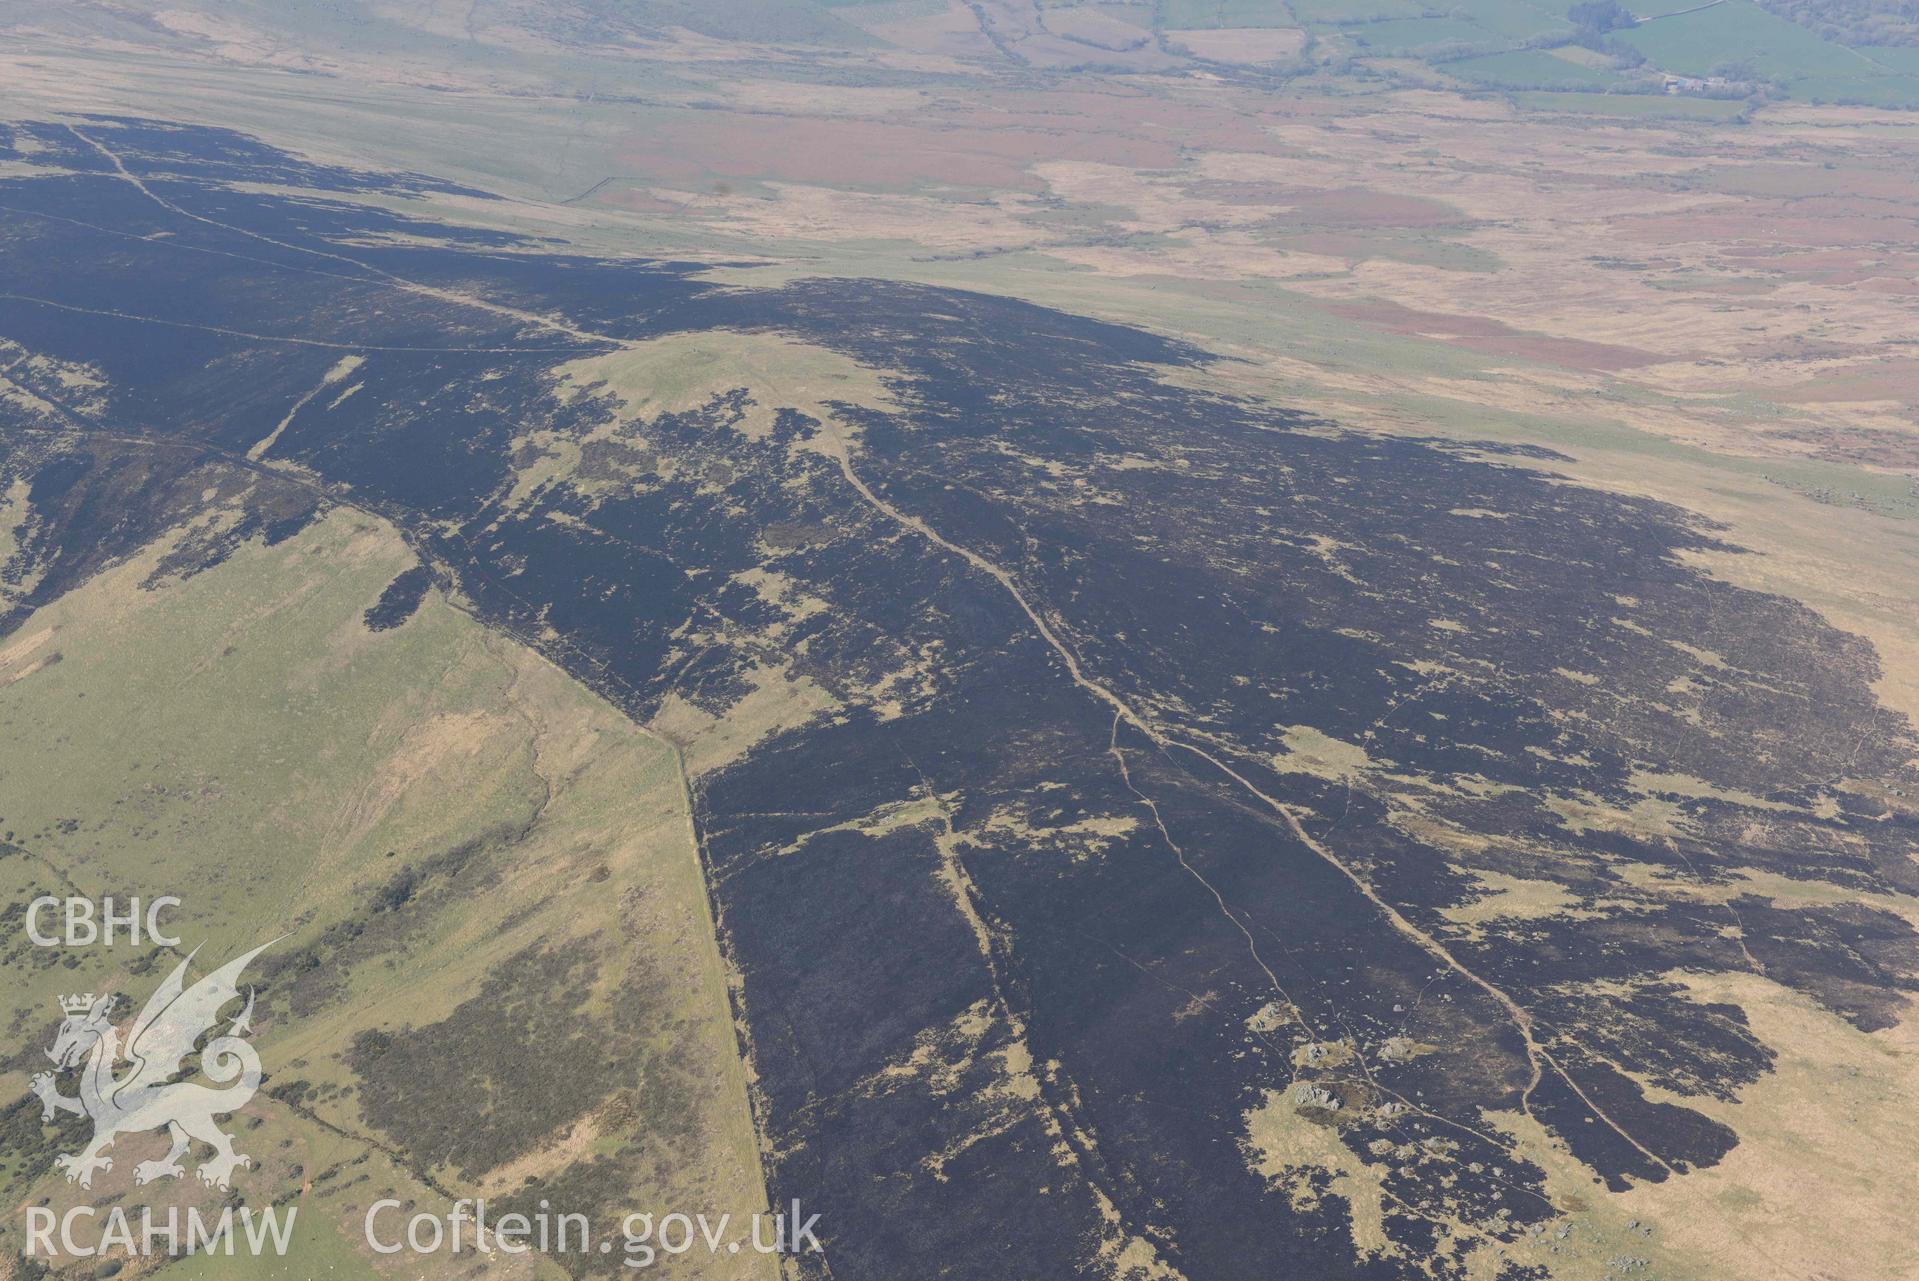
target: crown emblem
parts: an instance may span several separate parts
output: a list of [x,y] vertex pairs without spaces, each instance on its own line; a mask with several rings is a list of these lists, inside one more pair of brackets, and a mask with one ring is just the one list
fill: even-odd
[[75,995],[61,996],[58,1001],[64,1013],[70,1016],[90,1012],[97,998],[93,992]]

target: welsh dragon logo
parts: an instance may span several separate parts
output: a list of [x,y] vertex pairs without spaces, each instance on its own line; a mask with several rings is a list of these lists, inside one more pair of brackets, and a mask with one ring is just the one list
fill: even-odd
[[[63,1111],[91,1118],[95,1129],[91,1141],[79,1151],[54,1158],[69,1181],[90,1189],[95,1172],[111,1170],[113,1161],[105,1154],[118,1134],[166,1128],[172,1147],[163,1159],[139,1162],[133,1171],[137,1185],[184,1174],[181,1160],[194,1140],[213,1147],[213,1155],[198,1165],[197,1178],[212,1187],[228,1188],[234,1169],[252,1165],[214,1121],[243,1107],[255,1094],[262,1077],[259,1057],[248,1041],[254,1004],[250,990],[244,1008],[222,1034],[207,1042],[198,1054],[204,1077],[227,1088],[216,1089],[180,1078],[182,1065],[238,992],[237,981],[245,968],[270,942],[237,958],[187,988],[184,978],[192,953],[160,984],[130,1026],[123,1053],[119,1031],[109,1019],[116,995],[61,997],[64,1018],[49,1056],[57,1071],[37,1073],[30,1090],[41,1099],[43,1122]],[[60,1094],[56,1075],[80,1067],[78,1097]]]

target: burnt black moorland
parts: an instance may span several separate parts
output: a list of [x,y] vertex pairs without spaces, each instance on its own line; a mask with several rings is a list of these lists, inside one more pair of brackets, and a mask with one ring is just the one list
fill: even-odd
[[[336,504],[372,511],[404,530],[421,566],[370,606],[368,627],[398,627],[433,583],[647,722],[670,700],[713,713],[801,689],[827,710],[784,718],[742,754],[691,779],[701,856],[736,991],[773,1195],[819,1209],[832,1277],[1071,1277],[1109,1272],[1116,1241],[1140,1240],[1193,1281],[1462,1275],[1476,1242],[1512,1242],[1568,1209],[1488,1113],[1531,1115],[1600,1186],[1688,1178],[1742,1141],[1687,1101],[1729,1098],[1775,1066],[1740,1008],[1691,1000],[1675,973],[1759,970],[1863,1029],[1884,1026],[1919,971],[1919,939],[1886,911],[1735,891],[1747,873],[1866,891],[1919,892],[1918,823],[1874,794],[1910,784],[1911,727],[1875,700],[1873,651],[1794,602],[1730,586],[1686,562],[1719,536],[1683,512],[1562,482],[1549,455],[1362,434],[1165,378],[1210,357],[1165,338],[1002,298],[866,280],[818,279],[766,290],[716,286],[689,263],[582,258],[544,244],[387,213],[362,198],[431,192],[430,180],[314,166],[239,135],[141,120],[0,124],[0,224],[0,349],[19,395],[0,401],[1,484],[25,483],[29,509],[6,575],[26,591],[6,627],[115,560],[185,526],[175,570],[215,564],[245,539],[283,540]],[[721,389],[701,408],[626,421],[614,395],[567,393],[559,366],[654,338],[722,330],[793,338],[883,372],[892,405],[841,405],[832,425],[783,406],[769,432],[740,431],[751,388]],[[1297,1126],[1375,1171],[1392,1201],[1383,1251],[1355,1250],[1345,1195],[1280,1179],[1263,1158],[1253,1115]],[[1557,885],[1564,907],[1458,923],[1489,875]],[[311,395],[351,355],[353,396]],[[584,442],[574,470],[552,465],[554,439]],[[197,522],[211,501],[245,509],[238,522]],[[797,612],[750,584],[775,573]],[[1651,807],[1661,826],[1608,820]]]

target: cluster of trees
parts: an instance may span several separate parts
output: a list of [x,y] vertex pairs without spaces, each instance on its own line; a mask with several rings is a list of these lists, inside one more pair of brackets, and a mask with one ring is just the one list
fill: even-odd
[[1610,33],[1637,25],[1639,19],[1617,0],[1576,0],[1566,12],[1575,29],[1570,42],[1610,56],[1619,69],[1625,70],[1641,66],[1646,59],[1639,51],[1627,42],[1612,37]]
[[1613,30],[1634,26],[1637,20],[1618,0],[1577,0],[1567,11],[1567,16],[1582,37],[1595,38]]
[[1816,32],[1825,38],[1856,45],[1919,45],[1919,5],[1912,0],[1759,0],[1764,7]]

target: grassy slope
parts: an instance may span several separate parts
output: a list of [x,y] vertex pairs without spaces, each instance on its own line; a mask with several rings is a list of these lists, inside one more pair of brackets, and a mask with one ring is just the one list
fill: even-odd
[[1579,90],[1602,89],[1623,83],[1618,75],[1600,68],[1579,65],[1540,50],[1521,50],[1448,62],[1445,68],[1448,74],[1474,84],[1492,87],[1551,90]]
[[1636,48],[1662,69],[1684,75],[1705,76],[1723,62],[1749,58],[1762,74],[1783,79],[1812,74],[1860,74],[1870,71],[1869,65],[1857,55],[1759,7],[1748,0],[1727,0],[1715,7],[1645,23],[1621,34],[1619,38]]
[[[342,1052],[369,1027],[402,1039],[439,1023],[488,979],[515,981],[529,948],[562,955],[596,949],[593,989],[570,1015],[593,1027],[601,1010],[646,999],[649,1018],[626,1048],[640,1102],[608,1122],[594,1099],[578,1100],[588,1121],[551,1152],[500,1153],[513,1185],[586,1155],[614,1157],[634,1203],[751,1213],[765,1194],[676,756],[529,651],[491,634],[433,594],[404,626],[369,633],[361,615],[412,556],[393,530],[359,514],[338,512],[278,548],[251,543],[220,567],[146,591],[141,585],[163,548],[108,573],[36,614],[10,641],[0,679],[0,788],[7,827],[24,851],[0,861],[10,902],[67,878],[88,893],[179,894],[178,934],[216,958],[286,932],[270,957],[308,951],[314,968],[267,981],[258,1040],[271,1088],[309,1082],[298,1109],[262,1093],[238,1122],[239,1146],[263,1164],[235,1182],[255,1204],[308,1184],[296,1263],[313,1262],[313,1276],[361,1256],[354,1207],[379,1187],[430,1200],[415,1169],[399,1169],[362,1136],[405,1149],[406,1135],[373,1135],[357,1098],[364,1085]],[[49,1038],[59,991],[119,989],[141,999],[174,958],[135,978],[127,948],[62,953],[16,948],[8,953],[10,1025],[27,1050],[0,1081],[10,1098],[24,1091],[31,1054]],[[447,1063],[412,1106],[423,1114],[458,1107],[488,1079],[528,1068],[479,1056]],[[14,1201],[70,1191],[45,1172],[46,1149],[10,1154],[0,1178]],[[510,1191],[505,1174],[458,1169],[413,1150],[401,1162],[458,1190]],[[673,1085],[674,1118],[651,1115],[642,1077]],[[411,866],[419,888],[406,902],[380,909],[397,872]],[[141,1142],[125,1140],[106,1192],[127,1186]],[[446,872],[448,852],[471,847],[464,871]],[[182,1274],[227,1275],[210,1261],[183,1266]],[[533,1065],[562,1089],[567,1065]],[[658,1122],[683,1136],[655,1144],[647,1130]],[[515,1043],[496,1054],[538,1053]]]

